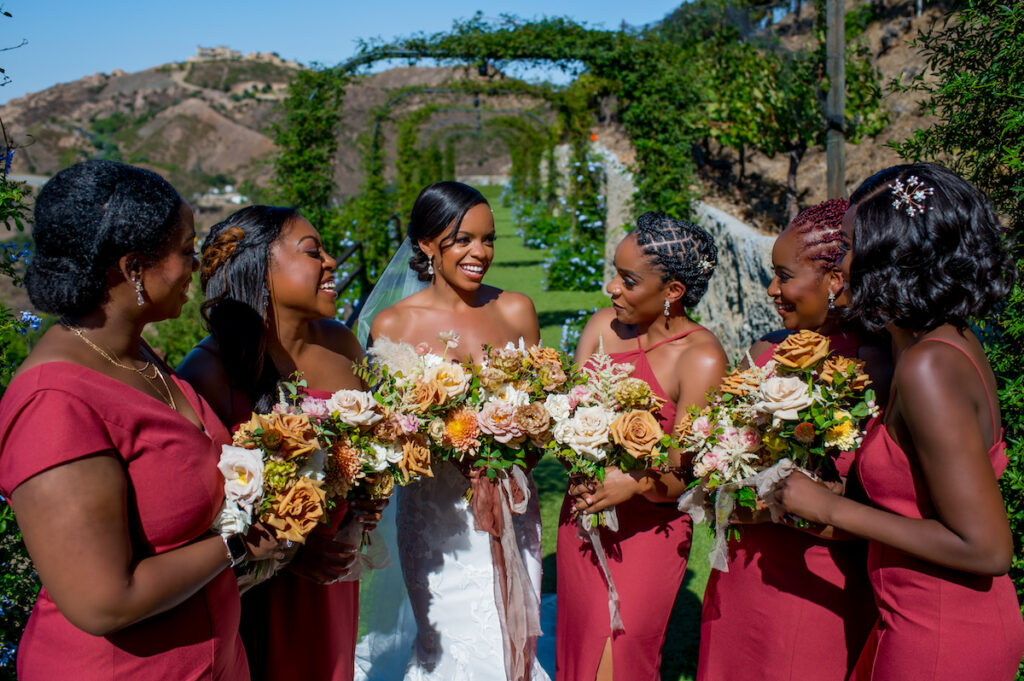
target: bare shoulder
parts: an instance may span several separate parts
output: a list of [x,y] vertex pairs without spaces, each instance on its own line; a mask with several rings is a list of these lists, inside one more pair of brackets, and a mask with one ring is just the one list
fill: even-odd
[[371,325],[370,336],[377,339],[385,337],[393,339],[397,339],[400,335],[403,325],[403,316],[400,304],[396,304],[381,311],[375,316]]
[[214,409],[223,420],[230,415],[231,383],[217,343],[212,337],[207,337],[195,346],[177,366],[176,373],[189,383]]
[[496,302],[501,315],[524,337],[529,336],[532,343],[539,340],[539,326],[535,306],[531,298],[522,293],[494,289],[497,295]]
[[702,329],[693,333],[687,338],[688,342],[682,348],[679,357],[680,370],[685,367],[685,371],[702,370],[723,372],[728,363],[728,358],[719,340],[713,333],[706,329]]
[[323,319],[314,323],[321,342],[328,350],[345,356],[354,362],[359,360],[364,353],[354,333],[340,321],[333,319]]
[[610,337],[612,329],[612,323],[616,320],[614,309],[610,307],[597,310],[588,320],[584,327],[577,345],[577,359],[580,363],[598,351],[600,339],[604,336]]

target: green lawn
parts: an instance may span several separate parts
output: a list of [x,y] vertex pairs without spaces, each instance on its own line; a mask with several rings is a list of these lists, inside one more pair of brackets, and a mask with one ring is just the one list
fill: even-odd
[[[495,260],[487,274],[487,283],[503,289],[521,292],[531,297],[536,307],[541,326],[541,336],[545,345],[559,347],[562,320],[582,309],[607,306],[610,302],[603,292],[548,292],[541,289],[543,252],[526,248],[515,234],[508,210],[499,202],[499,187],[480,187],[494,211],[496,229]],[[666,681],[691,681],[695,675],[699,638],[700,605],[709,570],[706,557],[710,542],[705,527],[695,528],[691,560],[671,616],[662,665],[662,678]],[[555,591],[555,551],[557,520],[563,497],[565,476],[563,467],[554,460],[544,459],[533,474],[539,491],[543,531],[544,576],[541,590],[547,594]]]

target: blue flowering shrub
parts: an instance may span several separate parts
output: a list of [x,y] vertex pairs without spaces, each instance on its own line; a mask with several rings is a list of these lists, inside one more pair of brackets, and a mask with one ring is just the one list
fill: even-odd
[[587,322],[593,314],[597,312],[599,308],[594,308],[590,310],[581,310],[574,315],[566,318],[563,322],[561,328],[561,334],[560,349],[571,357],[575,354],[580,337]]

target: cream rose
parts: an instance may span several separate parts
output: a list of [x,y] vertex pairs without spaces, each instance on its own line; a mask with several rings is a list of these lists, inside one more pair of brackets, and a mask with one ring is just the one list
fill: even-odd
[[761,385],[759,401],[754,404],[754,409],[763,413],[772,415],[776,420],[798,420],[797,412],[811,405],[813,397],[805,383],[798,376],[775,376],[768,379]]
[[603,447],[609,444],[610,424],[614,414],[599,406],[578,408],[572,418],[566,419],[557,423],[552,431],[554,436],[559,442],[568,446],[574,451],[595,461],[603,460],[606,456],[606,452]]
[[370,442],[370,455],[367,462],[376,472],[381,472],[385,470],[389,464],[396,464],[403,460],[403,456],[401,451],[393,446],[382,444],[375,442]]
[[218,467],[225,479],[224,486],[224,491],[226,499],[237,504],[249,513],[262,496],[263,488],[263,463],[261,451],[228,445],[223,445]]
[[369,426],[378,422],[382,417],[376,408],[378,404],[370,393],[356,390],[341,390],[334,393],[327,401],[327,407],[332,414],[337,413],[339,419],[348,425],[357,426]]
[[236,503],[226,498],[224,503],[213,523],[212,528],[216,533],[228,535],[237,533],[246,534],[252,522],[251,511],[247,511]]
[[449,362],[445,362],[429,368],[425,373],[425,381],[435,381],[443,387],[448,398],[460,396],[468,390],[470,383],[470,377],[461,365]]
[[557,422],[568,419],[571,411],[570,400],[569,396],[565,395],[554,394],[547,396],[544,402],[544,407],[552,419]]

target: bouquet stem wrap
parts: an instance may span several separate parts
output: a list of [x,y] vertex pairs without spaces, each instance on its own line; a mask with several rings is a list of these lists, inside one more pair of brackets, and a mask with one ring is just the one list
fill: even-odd
[[[610,570],[600,537],[600,527],[603,526],[614,532],[618,531],[619,527],[616,510],[612,507],[596,514],[580,514],[577,519],[577,534],[580,538],[589,540],[597,557],[608,587],[608,603],[610,619],[610,628],[613,635],[624,631],[620,610],[620,600]],[[600,517],[600,521],[595,523],[595,517]]]
[[521,468],[513,467],[494,481],[483,475],[472,476],[472,503],[475,529],[489,533],[494,575],[494,595],[502,630],[506,677],[510,681],[527,681],[531,675],[531,665],[535,655],[537,639],[541,632],[539,618],[539,602],[518,548],[511,514],[523,514],[526,510],[530,497],[526,475]]
[[[758,495],[766,503],[773,522],[778,522],[787,514],[774,498],[772,494],[780,482],[795,471],[800,471],[813,478],[818,478],[813,473],[801,468],[789,458],[783,458],[770,467],[739,481],[722,485],[714,490],[714,543],[708,555],[710,567],[728,573],[728,554],[727,531],[735,505],[734,492],[743,487],[755,487]],[[704,508],[710,492],[702,485],[694,487],[687,491],[679,498],[678,509],[689,514],[695,523],[701,523],[707,520]]]

